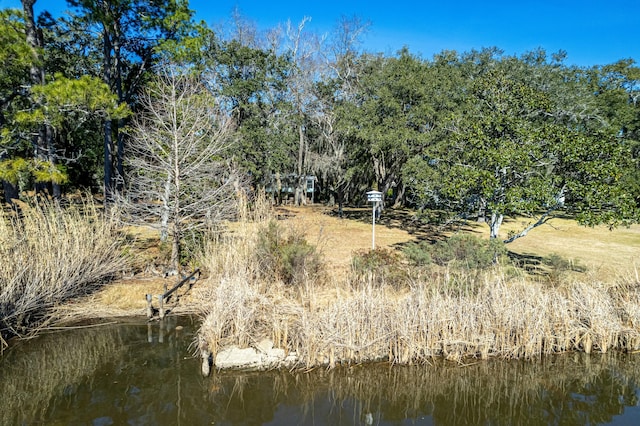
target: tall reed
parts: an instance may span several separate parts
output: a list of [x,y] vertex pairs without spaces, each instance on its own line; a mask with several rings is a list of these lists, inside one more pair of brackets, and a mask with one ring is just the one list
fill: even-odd
[[73,297],[88,293],[98,285],[124,268],[126,261],[117,234],[117,218],[110,215],[103,215],[92,202],[87,201],[82,204],[63,208],[54,202],[41,201],[28,205],[22,204],[17,212],[0,212],[0,312],[0,336],[24,335],[45,323],[51,308]]
[[485,358],[528,359],[566,351],[607,352],[613,349],[633,351],[640,349],[640,283],[631,277],[606,284],[595,281],[576,281],[555,285],[529,279],[522,275],[508,275],[499,267],[472,274],[467,281],[459,274],[446,269],[422,276],[410,273],[402,276],[406,281],[402,286],[372,272],[367,277],[359,271],[346,279],[334,279],[327,282],[310,281],[294,288],[260,273],[260,259],[256,258],[258,235],[265,230],[266,218],[262,222],[242,221],[235,226],[233,233],[210,244],[202,262],[212,272],[207,285],[201,293],[205,317],[200,332],[213,351],[228,345],[249,346],[266,337],[271,338],[277,346],[297,354],[300,365],[307,367],[384,360],[398,364],[429,363],[437,356],[461,362],[466,358]]
[[[278,334],[286,325],[289,318],[298,316],[299,312],[288,314],[289,310],[300,309],[282,283],[275,281],[263,268],[263,259],[258,256],[260,240],[274,218],[266,199],[260,198],[255,201],[252,211],[246,208],[240,211],[240,219],[229,232],[217,235],[206,243],[201,262],[210,274],[205,285],[195,289],[195,296],[205,316],[200,332],[214,352],[220,347],[233,344],[245,347],[258,341],[257,338]],[[284,345],[287,340],[286,335],[277,339]],[[273,323],[282,325],[273,329]]]

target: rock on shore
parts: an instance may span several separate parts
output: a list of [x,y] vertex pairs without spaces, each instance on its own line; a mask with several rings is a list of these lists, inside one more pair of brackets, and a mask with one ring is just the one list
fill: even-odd
[[267,339],[263,339],[253,347],[245,348],[240,348],[236,346],[230,346],[219,351],[216,355],[214,361],[214,367],[220,369],[262,370],[293,366],[297,361],[297,356],[293,353],[287,355],[284,349],[274,348],[271,340]]

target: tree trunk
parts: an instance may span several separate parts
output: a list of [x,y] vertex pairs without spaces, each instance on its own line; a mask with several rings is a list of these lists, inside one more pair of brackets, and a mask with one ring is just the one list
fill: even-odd
[[[22,4],[25,17],[25,24],[26,42],[30,46],[33,57],[33,63],[30,68],[30,80],[33,86],[43,85],[45,81],[45,75],[44,68],[40,65],[41,61],[39,50],[43,48],[43,39],[39,36],[33,9],[36,0],[22,0]],[[34,147],[34,159],[44,162],[49,162],[52,167],[55,162],[55,149],[53,145],[52,134],[51,130],[47,124],[43,123],[40,127],[33,141]],[[36,193],[42,193],[46,192],[48,185],[46,182],[37,182],[35,186]],[[57,192],[59,193],[60,189],[58,184]]]
[[401,183],[394,188],[394,193],[395,193],[393,205],[395,208],[399,207],[404,206],[404,199],[405,189],[404,185]]
[[344,213],[343,210],[344,203],[345,197],[344,191],[342,189],[338,189],[337,193],[336,191],[336,196],[338,204],[338,213],[340,218],[343,218]]
[[481,198],[479,203],[477,215],[477,222],[482,223],[486,222],[486,200],[483,198]]
[[[123,190],[124,186],[124,173],[123,166],[124,144],[124,133],[119,131],[123,127],[124,121],[123,119],[118,119],[115,123],[114,132],[117,144],[116,155],[116,165],[115,190],[119,192]],[[121,37],[119,21],[114,23],[114,33],[113,42],[115,77],[115,88],[119,103],[124,102],[122,83],[122,73],[121,52],[120,41]]]
[[275,196],[276,204],[281,206],[282,202],[282,180],[279,172],[276,172],[275,177],[275,187],[273,188],[273,192]]
[[[113,201],[113,157],[112,153],[113,149],[113,135],[112,120],[106,118],[104,125],[104,202],[105,206]],[[103,32],[103,63],[104,81],[111,88],[111,35],[107,26],[104,23]]]
[[[51,126],[46,126],[46,138],[48,145],[48,158],[49,162],[53,167],[56,163],[56,156],[54,138],[53,131]],[[52,190],[51,194],[55,200],[59,200],[61,197],[61,184],[54,182],[51,183]]]
[[[173,169],[173,177],[172,175],[174,191],[173,196],[173,241],[171,263],[173,269],[178,271],[179,266],[181,234],[180,220],[181,214],[180,215],[181,177],[180,150],[180,144],[178,139],[174,136],[173,145],[174,160]],[[177,127],[177,123],[173,122],[172,125]]]
[[40,37],[38,37],[38,32],[35,21],[33,6],[36,0],[22,0],[23,9],[25,16],[25,23],[26,41],[31,49],[34,61],[30,68],[30,80],[33,85],[40,85],[44,83],[44,69],[39,65],[40,61],[40,55],[38,51],[42,47],[42,43]]
[[106,119],[104,125],[104,202],[105,206],[113,201],[112,174],[112,120]]
[[4,197],[5,202],[9,204],[13,204],[13,200],[17,200],[19,196],[18,187],[12,183],[8,181],[2,181],[2,182]]
[[180,249],[180,242],[181,238],[179,226],[178,224],[174,223],[173,230],[172,250],[171,255],[171,268],[176,271],[180,270],[179,269]]
[[299,116],[300,122],[298,127],[299,139],[299,147],[297,167],[298,176],[298,181],[296,187],[295,193],[295,197],[294,201],[296,206],[300,206],[302,204],[306,204],[306,197],[304,191],[304,187],[306,179],[306,176],[303,176],[304,168],[304,155],[305,145],[304,130],[302,124],[303,117],[300,111]]
[[168,226],[169,222],[170,210],[169,202],[171,195],[171,178],[169,173],[164,188],[164,195],[162,200],[163,204],[163,209],[161,215],[160,238],[162,242],[166,242],[168,235]]
[[329,192],[329,198],[327,201],[327,205],[332,207],[335,206],[336,202],[335,192],[332,188]]
[[490,229],[490,239],[493,239],[498,238],[500,228],[503,221],[503,215],[495,212],[492,212],[491,216]]

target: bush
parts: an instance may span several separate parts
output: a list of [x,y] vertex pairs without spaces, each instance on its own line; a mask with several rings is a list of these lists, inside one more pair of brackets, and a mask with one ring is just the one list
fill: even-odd
[[377,248],[373,250],[361,250],[355,253],[352,259],[352,270],[356,284],[370,280],[374,284],[378,286],[386,284],[399,288],[405,285],[408,280],[408,274],[402,267],[400,259],[397,253],[387,249]]
[[430,244],[423,242],[419,243],[411,243],[406,246],[403,250],[404,255],[409,261],[411,263],[418,266],[430,265],[433,261],[430,252]]
[[318,277],[322,269],[320,257],[314,246],[310,245],[306,240],[294,237],[290,237],[280,246],[281,264],[281,272],[284,282],[288,284],[299,284],[305,282],[308,277]]
[[[205,232],[200,230],[192,230],[187,232],[182,241],[182,246],[180,252],[179,265],[189,265],[190,269],[193,270],[200,266],[197,259],[199,255],[203,251],[205,239]],[[169,247],[167,259],[170,259],[171,244],[167,244]]]
[[469,234],[456,234],[445,240],[432,244],[426,242],[416,243],[409,245],[405,248],[404,253],[410,262],[417,265],[426,265],[432,262],[441,266],[448,265],[452,263],[458,266],[469,269],[486,269],[495,263],[498,258],[506,253],[506,250],[503,243],[497,240],[484,240]]
[[321,257],[314,246],[309,244],[300,233],[293,231],[286,235],[276,221],[272,220],[267,224],[266,229],[260,232],[256,249],[256,255],[262,271],[266,274],[268,279],[280,280],[289,285],[297,285],[305,283],[308,279],[317,279],[323,270]]

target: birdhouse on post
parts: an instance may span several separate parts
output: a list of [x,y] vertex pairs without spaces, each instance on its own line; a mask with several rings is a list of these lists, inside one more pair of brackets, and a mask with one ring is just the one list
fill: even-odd
[[372,250],[376,249],[375,248],[375,229],[376,209],[382,201],[382,192],[373,190],[366,193],[367,195],[368,202],[372,202]]

